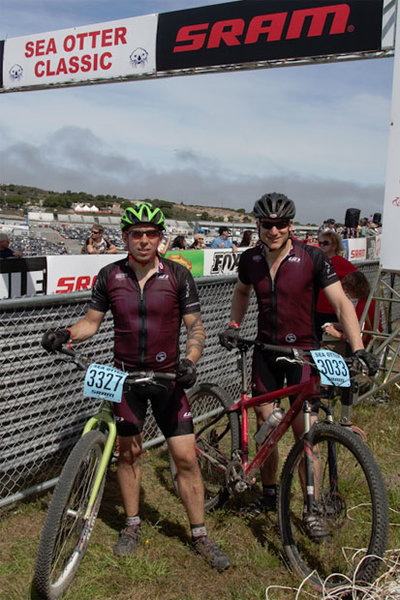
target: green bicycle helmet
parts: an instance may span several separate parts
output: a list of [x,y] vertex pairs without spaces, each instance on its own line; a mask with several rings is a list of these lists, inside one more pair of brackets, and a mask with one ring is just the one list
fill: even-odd
[[130,226],[145,223],[156,225],[159,230],[161,231],[165,229],[165,217],[161,210],[157,207],[153,207],[151,203],[147,202],[137,202],[126,208],[121,218],[121,229],[124,230]]

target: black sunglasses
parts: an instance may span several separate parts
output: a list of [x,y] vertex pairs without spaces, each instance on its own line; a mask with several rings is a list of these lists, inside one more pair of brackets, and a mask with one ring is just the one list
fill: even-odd
[[261,220],[260,223],[262,228],[267,230],[271,230],[274,226],[275,227],[280,230],[281,230],[289,226],[289,220],[273,220],[269,221],[265,220]]
[[324,240],[318,242],[319,246],[327,246],[331,245],[331,242]]

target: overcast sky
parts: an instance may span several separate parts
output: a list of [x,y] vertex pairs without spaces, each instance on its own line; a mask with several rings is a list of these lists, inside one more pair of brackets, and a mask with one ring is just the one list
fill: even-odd
[[[382,211],[390,116],[393,60],[387,58],[342,63],[128,82],[75,88],[0,94],[0,182],[28,185],[58,191],[83,191],[95,194],[114,194],[128,198],[157,198],[191,204],[251,209],[256,199],[266,192],[277,191],[285,193],[297,203],[297,220],[318,224],[330,216],[342,222],[347,207],[359,208],[363,216]],[[124,18],[218,3],[210,0],[25,0],[1,0],[0,39],[56,30]]]

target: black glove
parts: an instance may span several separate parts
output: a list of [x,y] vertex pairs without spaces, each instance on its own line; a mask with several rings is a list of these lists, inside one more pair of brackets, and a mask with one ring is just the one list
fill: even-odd
[[363,366],[367,367],[369,376],[371,376],[376,374],[379,368],[379,362],[376,356],[373,354],[364,350],[365,349],[360,349],[355,352],[354,355],[361,363]]
[[238,340],[240,335],[240,328],[235,325],[230,325],[227,329],[219,334],[220,344],[227,349],[230,350],[237,347]]
[[42,339],[41,343],[44,349],[50,352],[54,352],[60,350],[63,344],[69,341],[71,336],[69,330],[65,329],[58,329],[54,330],[49,330],[44,333]]
[[179,363],[177,367],[176,374],[176,381],[181,387],[185,388],[189,388],[193,386],[195,382],[197,377],[195,365],[190,359],[184,358]]

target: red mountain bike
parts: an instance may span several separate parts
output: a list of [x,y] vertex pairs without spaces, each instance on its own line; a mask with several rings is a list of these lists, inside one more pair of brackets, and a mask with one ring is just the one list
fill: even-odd
[[[346,577],[353,577],[358,583],[372,581],[377,572],[386,547],[388,531],[388,505],[384,483],[378,466],[361,436],[351,428],[350,419],[351,392],[347,396],[344,421],[336,425],[330,406],[321,401],[320,406],[326,416],[310,427],[311,399],[321,396],[321,377],[334,379],[346,365],[342,357],[333,353],[326,353],[327,359],[315,359],[312,353],[292,348],[273,346],[250,340],[240,339],[238,345],[242,387],[241,399],[234,403],[225,390],[214,384],[202,384],[192,392],[189,398],[194,419],[198,459],[204,481],[206,510],[214,509],[229,498],[253,487],[260,467],[301,411],[304,415],[304,435],[289,451],[281,473],[277,504],[279,528],[285,555],[290,568],[303,578],[308,577],[311,584],[320,590],[324,580],[330,575],[329,586],[341,585]],[[264,351],[278,353],[283,359],[302,364],[313,364],[312,374],[307,381],[253,398],[248,396],[247,355],[250,348],[258,344]],[[273,403],[279,408],[281,400],[289,396],[297,397],[256,451],[253,458],[249,458],[249,433],[248,410],[257,405]],[[303,521],[304,506],[309,514],[318,514],[329,533],[330,540],[319,544],[308,537]],[[360,372],[359,360],[347,358],[352,376]],[[171,460],[172,475],[176,490],[176,468]],[[350,386],[357,386],[354,376]]]

